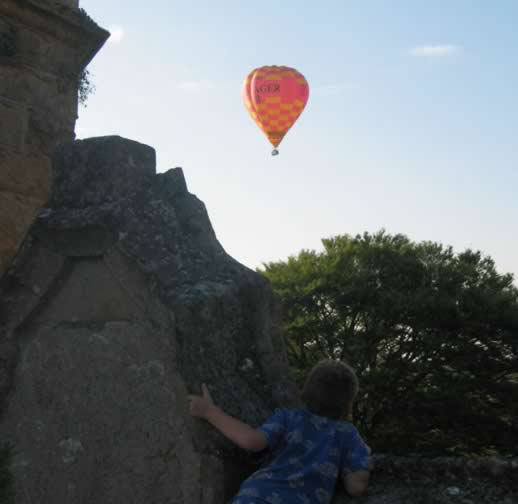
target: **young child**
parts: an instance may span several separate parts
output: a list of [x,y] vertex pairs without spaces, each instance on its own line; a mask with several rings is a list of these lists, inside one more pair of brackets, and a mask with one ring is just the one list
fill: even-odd
[[352,496],[360,496],[366,491],[369,481],[370,451],[353,425],[343,419],[350,415],[353,401],[358,391],[358,381],[353,369],[341,362],[325,360],[318,363],[311,371],[304,386],[301,397],[307,409],[279,409],[261,427],[256,429],[226,414],[214,404],[206,385],[202,385],[203,396],[189,396],[191,415],[207,420],[230,440],[245,450],[259,452],[267,448],[273,451],[273,460],[267,467],[261,468],[244,481],[232,504],[299,504],[330,503],[338,478],[342,478],[347,492]]

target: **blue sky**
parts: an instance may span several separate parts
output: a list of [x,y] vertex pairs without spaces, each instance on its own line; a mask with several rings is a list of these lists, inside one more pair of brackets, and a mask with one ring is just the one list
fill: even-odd
[[[254,269],[263,262],[283,259],[304,249],[320,249],[320,238],[385,229],[391,233],[402,233],[417,241],[430,240],[453,246],[457,252],[471,247],[493,257],[500,272],[518,273],[518,3],[514,0],[438,0],[434,1],[371,0],[309,2],[284,0],[254,2],[234,0],[196,1],[81,0],[81,6],[102,26],[110,30],[113,36],[89,66],[97,90],[80,110],[76,133],[79,138],[116,134],[151,145],[157,150],[158,172],[181,165],[190,191],[204,201],[219,240],[232,256]],[[272,159],[270,145],[242,106],[241,87],[244,77],[255,67],[272,64],[293,66],[305,75],[311,88],[307,108],[280,146],[280,155]]]

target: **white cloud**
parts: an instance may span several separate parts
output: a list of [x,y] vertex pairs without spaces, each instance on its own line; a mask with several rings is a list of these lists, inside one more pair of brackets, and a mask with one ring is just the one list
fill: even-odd
[[109,31],[111,35],[109,39],[108,40],[109,43],[118,44],[122,42],[122,41],[125,37],[125,29],[120,25],[113,25],[109,27],[108,28],[108,32]]
[[196,92],[208,90],[213,88],[213,83],[209,80],[183,80],[185,81],[180,81],[176,83],[176,88],[181,90],[188,91]]
[[455,45],[430,45],[428,46],[421,46],[415,47],[410,50],[410,54],[414,56],[421,57],[445,57],[450,56],[456,53],[460,52],[460,47]]

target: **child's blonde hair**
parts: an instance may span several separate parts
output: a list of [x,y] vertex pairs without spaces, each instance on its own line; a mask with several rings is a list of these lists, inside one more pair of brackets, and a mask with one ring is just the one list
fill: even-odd
[[321,361],[314,366],[310,372],[307,378],[302,391],[301,398],[311,413],[335,420],[339,420],[350,413],[348,410],[352,404],[359,390],[359,385],[357,377],[353,369],[348,365],[340,361],[327,359]]

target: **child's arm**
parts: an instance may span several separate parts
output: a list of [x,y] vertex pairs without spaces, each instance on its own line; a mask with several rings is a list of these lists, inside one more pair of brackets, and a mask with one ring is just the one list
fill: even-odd
[[205,419],[231,441],[247,451],[257,452],[261,451],[267,447],[267,440],[266,436],[263,432],[253,428],[247,424],[230,416],[215,405],[205,384],[202,384],[202,396],[189,395],[190,407],[190,415]]
[[372,468],[372,460],[370,459],[371,451],[370,447],[364,442],[356,430],[356,438],[355,449],[350,454],[355,459],[355,469],[343,475],[343,482],[347,493],[352,497],[360,497],[366,493],[370,478],[370,471]]

